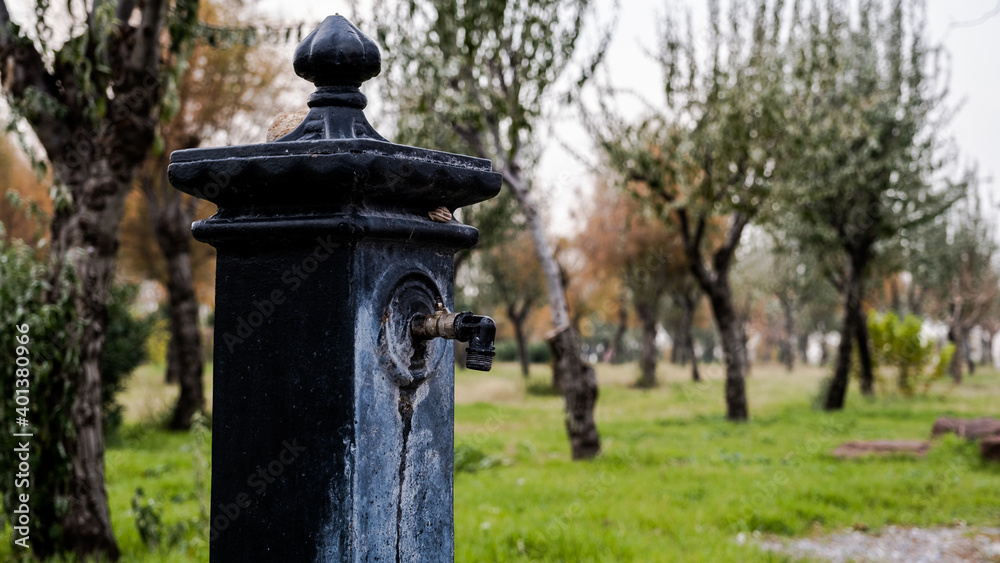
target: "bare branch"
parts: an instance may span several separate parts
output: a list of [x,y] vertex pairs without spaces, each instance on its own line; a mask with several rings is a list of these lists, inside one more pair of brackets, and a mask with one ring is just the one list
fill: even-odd
[[698,221],[693,240],[696,249],[700,249],[703,240],[707,225],[706,212],[701,212],[698,217]]
[[713,258],[713,265],[717,274],[720,274],[728,269],[731,264],[733,254],[740,241],[743,231],[749,220],[747,216],[741,212],[736,212],[724,243],[716,252]]
[[[556,142],[586,169],[596,176],[602,173],[603,171],[600,165],[591,161],[588,157],[572,146],[564,138],[553,132],[552,137],[555,138]],[[662,196],[666,190],[660,190]]]
[[140,174],[138,183],[150,209],[151,215],[155,216],[159,214],[160,202],[152,177],[148,174]]
[[[15,102],[23,100],[33,90],[40,94],[48,96],[60,104],[64,101],[56,84],[55,78],[50,74],[40,54],[31,42],[22,37],[14,37],[11,32],[11,22],[5,0],[0,0],[0,78],[4,88]],[[59,152],[64,150],[63,141],[70,136],[70,129],[65,120],[44,111],[32,111],[27,118],[50,158],[55,159]]]
[[8,28],[10,23],[10,18],[8,9],[4,0],[0,0],[0,50],[5,49],[10,41],[10,32]]
[[116,18],[123,24],[127,24],[136,6],[136,0],[119,0],[116,10]]
[[161,32],[167,13],[167,0],[147,0],[141,11],[141,20],[136,37],[136,47],[132,52],[131,60],[128,61],[130,69],[134,72],[141,72],[148,69],[155,69],[159,67]]
[[[523,198],[528,192],[529,186],[515,169],[514,171],[510,166],[504,165],[500,171],[504,181],[510,186],[519,200]],[[532,209],[530,213],[537,213],[537,209]],[[526,208],[525,213],[529,212]]]
[[996,6],[991,10],[978,18],[971,20],[955,22],[951,22],[950,28],[956,28],[973,27],[979,25],[1000,14],[1000,1],[998,1]]
[[457,123],[452,123],[452,128],[459,137],[468,144],[477,157],[486,159],[491,158],[485,146],[479,133],[471,128]]
[[702,258],[700,246],[705,230],[705,218],[703,214],[699,216],[699,221],[694,234],[691,233],[690,222],[687,209],[682,207],[676,211],[679,220],[681,237],[692,274],[701,286],[706,289],[712,284],[713,278],[710,272],[706,269]]
[[115,0],[93,0],[91,10],[88,14],[87,19],[88,27],[93,34],[96,30],[96,14],[103,6],[112,4]]

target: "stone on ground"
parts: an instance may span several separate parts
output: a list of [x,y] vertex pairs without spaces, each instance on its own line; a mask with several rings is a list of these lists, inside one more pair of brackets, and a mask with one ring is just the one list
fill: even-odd
[[968,419],[943,417],[937,419],[934,424],[932,430],[932,437],[936,437],[943,434],[949,433],[953,433],[961,437],[973,440],[979,439],[988,436],[995,436],[1000,435],[1000,419],[985,417]]
[[834,450],[833,455],[840,458],[853,458],[868,455],[886,455],[902,453],[921,456],[925,455],[929,448],[929,443],[921,441],[876,440],[874,441],[857,441],[844,443]]
[[996,435],[983,438],[980,443],[980,451],[981,455],[984,460],[1000,462],[1000,435]]

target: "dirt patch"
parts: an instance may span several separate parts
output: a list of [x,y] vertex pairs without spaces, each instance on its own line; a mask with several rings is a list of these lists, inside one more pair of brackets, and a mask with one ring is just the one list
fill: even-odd
[[962,526],[943,528],[913,528],[890,526],[877,533],[871,533],[855,530],[847,530],[827,536],[801,539],[784,539],[754,534],[750,536],[743,534],[737,537],[737,542],[742,544],[751,541],[763,549],[787,555],[796,558],[811,558],[817,560],[834,562],[901,563],[1000,563],[1000,528],[973,529]]

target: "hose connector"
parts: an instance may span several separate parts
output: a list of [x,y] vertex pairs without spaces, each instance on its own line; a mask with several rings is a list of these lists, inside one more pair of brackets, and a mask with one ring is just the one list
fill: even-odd
[[490,371],[495,353],[494,348],[496,325],[492,318],[467,312],[450,313],[439,299],[435,312],[429,315],[415,315],[411,321],[411,333],[413,337],[427,339],[439,338],[451,339],[470,343],[466,352],[466,368],[481,371]]

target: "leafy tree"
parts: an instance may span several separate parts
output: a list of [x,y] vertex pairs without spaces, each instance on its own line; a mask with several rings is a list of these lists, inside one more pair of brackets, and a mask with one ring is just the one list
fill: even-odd
[[[65,328],[72,331],[63,341],[68,353],[52,366],[53,379],[62,382],[69,393],[38,396],[41,410],[66,418],[74,430],[63,435],[41,434],[40,449],[64,448],[66,458],[45,458],[46,463],[69,463],[69,468],[41,465],[39,472],[65,481],[55,487],[64,494],[32,498],[35,503],[53,503],[53,508],[35,509],[37,527],[48,531],[33,553],[39,557],[71,550],[81,557],[118,558],[119,552],[112,533],[104,480],[104,438],[101,422],[101,363],[108,331],[108,309],[125,198],[142,163],[153,148],[162,144],[157,125],[170,120],[177,110],[177,86],[196,37],[205,36],[210,42],[255,40],[255,30],[203,26],[198,23],[198,0],[98,0],[88,3],[67,2],[64,12],[54,16],[49,2],[37,1],[32,31],[11,21],[6,1],[0,0],[0,59],[4,89],[15,115],[28,122],[45,153],[55,181],[50,258],[52,279],[74,279],[74,284],[51,284],[45,299],[50,303],[71,303],[80,321]],[[48,21],[67,22],[62,45],[52,44],[53,31]],[[73,397],[70,409],[58,408],[67,395]]]
[[941,164],[936,151],[940,143],[934,120],[941,101],[940,74],[932,64],[935,51],[928,47],[924,38],[922,0],[892,0],[887,8],[882,1],[860,1],[853,19],[844,3],[810,2],[808,14],[797,2],[791,31],[794,105],[789,108],[796,116],[787,129],[788,155],[796,157],[784,177],[787,182],[783,204],[803,227],[798,234],[802,247],[820,255],[835,248],[840,258],[835,279],[842,298],[844,316],[834,374],[825,397],[826,410],[842,409],[847,388],[853,344],[858,342],[863,392],[872,392],[871,352],[862,307],[865,285],[875,261],[898,248],[900,234],[942,213],[956,197],[954,189],[935,187],[934,176]]
[[626,291],[620,290],[617,302],[617,313],[614,334],[609,343],[608,348],[605,353],[605,358],[614,364],[623,363],[626,357],[625,350],[625,334],[628,328],[629,316]]
[[824,255],[819,255],[801,247],[795,233],[795,217],[785,214],[779,220],[771,221],[766,226],[769,236],[764,242],[767,251],[752,259],[758,263],[757,271],[761,272],[754,281],[762,291],[772,296],[776,302],[778,322],[781,326],[779,330],[779,358],[789,371],[793,371],[796,356],[805,357],[809,336],[817,332],[824,334],[830,330],[838,306],[837,298]]
[[[192,245],[191,223],[199,212],[204,213],[205,202],[174,189],[166,179],[170,152],[198,146],[209,139],[234,144],[251,141],[251,135],[241,133],[241,121],[250,121],[258,126],[254,134],[260,135],[260,124],[265,123],[276,113],[269,103],[273,98],[272,85],[281,67],[265,45],[226,40],[213,46],[203,41],[195,44],[176,89],[176,111],[171,119],[160,124],[159,133],[162,143],[154,148],[138,172],[137,183],[148,212],[132,221],[145,220],[139,225],[128,225],[139,238],[125,241],[125,247],[140,244],[152,235],[161,256],[140,253],[141,260],[133,260],[146,274],[157,273],[167,288],[170,336],[166,360],[166,381],[179,383],[180,392],[168,427],[177,430],[189,430],[194,415],[204,407],[202,346],[200,340],[194,266],[201,265],[210,279],[213,274],[214,250],[203,244]],[[206,26],[245,25],[240,9],[207,2],[200,4],[200,19]]]
[[808,268],[793,254],[786,254],[776,250],[774,255],[772,275],[766,279],[770,282],[768,288],[774,296],[780,305],[783,318],[783,331],[779,357],[789,372],[794,371],[796,355],[798,349],[796,345],[798,336],[796,325],[797,310],[803,300],[809,298],[806,289]]
[[640,324],[641,334],[640,376],[636,382],[636,387],[649,388],[657,386],[656,373],[659,351],[656,347],[657,326],[662,320],[667,293],[686,278],[687,268],[679,233],[643,211],[639,202],[628,197],[609,183],[598,183],[577,243],[582,253],[593,265],[590,271],[615,280],[623,289]]
[[386,47],[390,103],[399,109],[400,131],[425,127],[447,140],[458,140],[459,151],[491,159],[513,196],[529,232],[545,278],[553,328],[548,339],[554,355],[553,381],[564,394],[567,430],[574,459],[592,458],[600,452],[600,440],[592,413],[598,391],[593,369],[581,360],[579,335],[572,326],[564,287],[532,185],[531,174],[538,152],[536,134],[543,117],[545,101],[570,67],[590,6],[590,0],[509,1],[505,0],[418,0],[377,5],[378,41]]
[[[772,240],[762,229],[750,228],[744,234],[730,273],[730,281],[737,320],[748,347],[748,373],[754,361],[763,360],[770,361],[773,345],[784,337],[776,319],[779,315],[772,286],[773,282],[775,255]],[[750,355],[751,341],[753,345],[754,356]]]
[[64,383],[74,399],[70,409],[57,408],[66,395],[38,396],[39,402],[50,401],[45,412],[68,418],[74,430],[64,436],[41,434],[39,448],[65,448],[70,469],[41,465],[39,473],[67,480],[58,488],[66,494],[32,498],[35,503],[54,503],[54,509],[33,510],[38,528],[53,531],[34,553],[37,557],[71,550],[81,557],[117,558],[120,554],[112,532],[104,478],[104,437],[102,429],[100,364],[108,326],[108,303],[116,264],[125,199],[138,171],[153,148],[160,145],[159,123],[170,121],[177,111],[177,87],[196,38],[203,35],[210,44],[255,41],[260,34],[254,29],[205,26],[198,22],[199,0],[95,0],[89,3],[68,2],[58,20],[68,23],[62,45],[53,45],[50,21],[55,21],[48,1],[37,0],[33,30],[28,30],[12,21],[5,0],[0,0],[0,67],[5,91],[14,113],[30,125],[46,155],[55,182],[50,252],[53,279],[63,279],[71,269],[74,285],[52,283],[46,298],[49,303],[72,302],[80,321],[63,340],[72,360],[54,363],[53,377]]
[[997,227],[982,199],[974,175],[970,175],[965,198],[954,206],[948,214],[921,228],[911,242],[917,247],[913,249],[912,287],[918,288],[928,314],[945,321],[948,326],[948,338],[957,350],[951,359],[949,373],[957,384],[962,381],[963,363],[968,359],[969,337],[972,328],[996,316],[1000,303],[1000,274],[997,270],[998,244],[996,239]]
[[488,302],[494,302],[499,305],[510,322],[514,330],[521,370],[524,377],[528,378],[530,360],[528,346],[529,333],[527,323],[530,315],[544,298],[544,281],[538,261],[525,231],[509,228],[509,237],[506,244],[493,246],[480,254],[480,266],[486,275],[485,283],[481,284],[480,295]]
[[[741,2],[731,2],[724,21],[718,1],[709,1],[708,63],[700,54],[690,25],[684,26],[668,15],[662,27],[660,58],[665,78],[666,108],[633,125],[612,118],[596,135],[612,166],[637,188],[636,195],[658,210],[664,220],[677,222],[691,273],[707,297],[722,341],[726,366],[725,396],[728,420],[745,421],[749,416],[745,390],[745,376],[748,366],[744,334],[730,284],[730,273],[744,229],[766,206],[772,190],[787,95],[784,90],[784,68],[780,50],[782,2],[769,6],[765,0],[755,0],[750,14]],[[717,226],[723,228],[718,238],[711,236]]]
[[675,309],[679,309],[680,315],[672,334],[674,338],[674,347],[677,352],[677,360],[682,366],[691,361],[692,381],[697,382],[702,381],[698,366],[698,360],[695,350],[694,330],[697,311],[701,302],[702,292],[696,281],[687,273],[678,277],[672,287],[668,292],[668,296],[674,305]]

